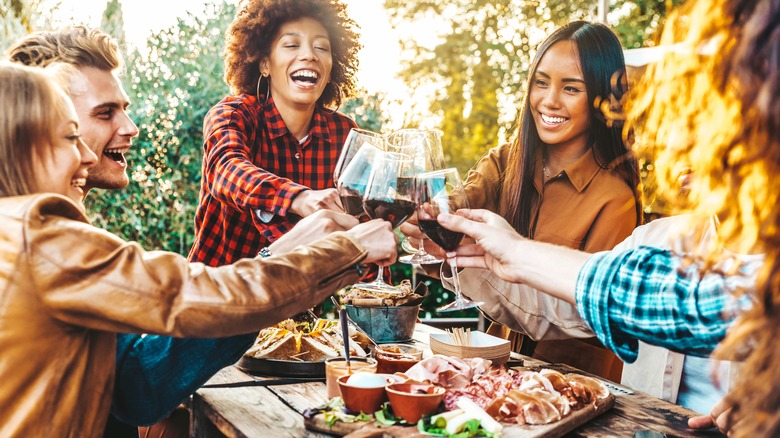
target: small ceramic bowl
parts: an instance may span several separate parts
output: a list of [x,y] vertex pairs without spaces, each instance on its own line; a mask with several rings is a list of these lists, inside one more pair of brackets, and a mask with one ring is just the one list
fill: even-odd
[[409,424],[416,424],[424,415],[428,415],[436,412],[446,391],[444,388],[428,384],[404,383],[397,383],[389,385],[385,388],[395,415],[402,418]]
[[385,379],[384,385],[373,387],[360,387],[347,385],[347,380],[352,376],[348,375],[344,375],[337,379],[341,394],[342,399],[346,408],[350,411],[355,413],[360,412],[372,414],[381,408],[382,404],[389,400],[385,391],[385,386],[392,381]]

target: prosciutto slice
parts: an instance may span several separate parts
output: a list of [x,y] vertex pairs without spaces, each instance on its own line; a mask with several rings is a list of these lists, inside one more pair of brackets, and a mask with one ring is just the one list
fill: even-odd
[[405,374],[407,378],[420,382],[429,382],[443,387],[447,389],[456,389],[463,388],[473,381],[474,377],[484,374],[490,366],[491,361],[479,358],[472,358],[464,359],[440,355],[435,355],[417,363],[408,370]]
[[562,416],[558,409],[550,400],[551,394],[541,390],[535,390],[531,392],[512,390],[504,396],[497,398],[487,409],[488,413],[499,421],[516,423],[521,425],[528,424],[536,425],[549,423],[560,420]]

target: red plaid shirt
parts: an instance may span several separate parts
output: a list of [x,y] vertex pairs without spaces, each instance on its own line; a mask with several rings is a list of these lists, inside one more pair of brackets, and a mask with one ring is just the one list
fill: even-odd
[[[300,217],[287,212],[294,197],[300,192],[309,188],[319,190],[333,187],[332,176],[336,162],[348,133],[357,124],[342,113],[319,109],[315,110],[311,129],[305,142],[301,144],[288,130],[272,98],[260,104],[254,95],[228,96],[211,109],[204,119],[204,153],[200,199],[195,218],[195,241],[189,255],[190,260],[213,266],[229,264],[246,257],[255,257],[260,249],[277,239],[292,228]],[[272,218],[267,224],[259,218],[256,211],[273,212]]]

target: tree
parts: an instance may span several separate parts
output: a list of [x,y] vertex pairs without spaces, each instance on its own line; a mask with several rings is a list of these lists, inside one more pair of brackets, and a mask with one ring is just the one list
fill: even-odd
[[0,0],[0,53],[5,52],[15,40],[40,28],[42,23],[50,22],[52,13],[59,8],[59,3],[48,9],[46,13],[42,13],[42,4],[43,0]]
[[121,4],[119,0],[108,0],[102,17],[100,29],[113,36],[121,47],[125,47],[126,43],[123,15]]
[[360,128],[376,132],[380,132],[387,119],[383,112],[382,106],[384,101],[384,97],[381,93],[369,94],[364,90],[360,90],[355,98],[345,100],[339,110],[352,118]]

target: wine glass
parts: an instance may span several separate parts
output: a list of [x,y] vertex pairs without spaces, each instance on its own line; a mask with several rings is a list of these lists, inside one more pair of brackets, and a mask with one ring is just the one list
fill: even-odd
[[446,229],[438,223],[437,218],[440,213],[454,213],[460,209],[469,208],[465,190],[457,169],[451,168],[418,175],[416,180],[417,216],[420,228],[431,240],[445,250],[451,267],[456,298],[454,302],[438,308],[437,311],[442,312],[461,310],[476,307],[483,304],[482,302],[475,302],[463,297],[460,287],[455,251],[463,238],[465,234]]
[[376,160],[382,160],[383,152],[378,148],[374,146],[372,142],[364,142],[343,170],[336,184],[336,188],[339,195],[345,212],[357,218],[366,214],[363,208],[363,198],[365,194],[369,179]]
[[385,150],[385,139],[383,135],[371,131],[354,128],[349,132],[334,169],[333,176],[334,186],[337,186],[340,176],[360,149],[365,144],[370,144],[383,151]]
[[[390,134],[387,138],[387,149],[393,151],[403,153],[413,157],[413,173],[418,174],[443,169],[445,166],[441,138],[442,132],[437,130],[403,129]],[[437,264],[443,261],[427,253],[424,248],[424,243],[421,239],[416,249],[411,246],[409,237],[406,237],[402,243],[402,247],[405,251],[413,252],[413,254],[400,257],[398,260],[403,263],[416,264]]]
[[[414,214],[416,206],[411,197],[413,192],[414,178],[410,175],[412,159],[407,155],[391,152],[384,152],[375,160],[363,200],[363,207],[366,214],[372,219],[380,218],[390,222],[393,229],[397,227]],[[359,284],[355,286],[363,289],[380,292],[400,293],[396,288],[385,283],[383,277],[383,270],[380,268],[375,282]]]

